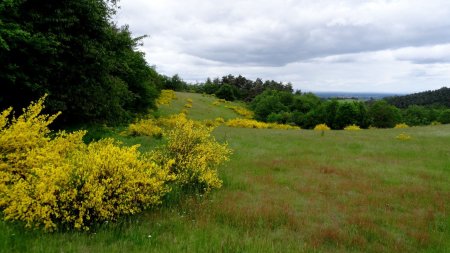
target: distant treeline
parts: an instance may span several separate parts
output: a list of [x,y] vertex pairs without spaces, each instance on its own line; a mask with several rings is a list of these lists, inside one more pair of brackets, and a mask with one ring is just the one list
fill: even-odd
[[395,106],[399,108],[407,108],[412,105],[431,106],[442,106],[450,108],[450,88],[444,87],[437,90],[421,92],[403,96],[397,96],[385,98],[388,103]]
[[205,83],[193,84],[188,84],[180,79],[178,75],[174,75],[173,77],[165,77],[164,87],[167,89],[172,89],[178,91],[189,91],[198,93],[215,94],[218,98],[222,98],[230,101],[239,100],[249,102],[264,91],[269,90],[286,91],[292,93],[293,89],[292,84],[279,82],[272,80],[267,80],[263,81],[260,77],[253,81],[248,79],[240,75],[236,77],[230,74],[221,78],[214,78],[212,81],[209,77]]
[[[449,96],[445,97],[445,93],[450,89],[444,88],[437,91],[424,93],[428,97],[431,92],[432,96],[439,92],[439,100],[430,98],[427,102],[420,100],[409,100],[409,104],[403,108],[399,108],[389,103],[392,99],[415,98],[417,94],[399,97],[395,97],[384,100],[352,101],[346,101],[335,99],[323,99],[312,93],[303,93],[299,91],[294,92],[291,84],[271,80],[265,81],[259,78],[254,81],[247,79],[240,75],[236,77],[232,75],[228,75],[221,78],[207,79],[205,83],[195,84],[188,84],[176,75],[172,77],[164,77],[164,87],[170,89],[211,94],[230,101],[237,100],[247,102],[250,108],[254,111],[256,120],[296,125],[305,128],[312,128],[318,124],[324,123],[333,129],[342,129],[349,125],[357,125],[363,128],[373,127],[384,128],[394,127],[398,123],[406,123],[411,126],[422,125],[428,125],[433,123],[450,123],[450,107],[444,106],[444,102],[450,102]],[[440,104],[435,101],[440,101]]]

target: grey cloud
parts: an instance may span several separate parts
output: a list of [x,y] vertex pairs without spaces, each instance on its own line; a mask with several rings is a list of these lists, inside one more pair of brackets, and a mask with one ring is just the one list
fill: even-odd
[[[251,77],[260,77],[302,83],[315,83],[325,90],[328,84],[336,90],[340,87],[344,90],[348,85],[364,84],[369,85],[365,89],[380,89],[388,84],[406,83],[395,88],[403,88],[415,78],[411,71],[414,65],[434,63],[449,63],[450,54],[447,46],[450,42],[450,2],[446,0],[398,0],[394,1],[378,0],[344,0],[340,1],[330,0],[313,1],[309,0],[283,0],[273,1],[267,0],[249,1],[187,0],[183,1],[171,0],[121,0],[122,9],[117,15],[118,24],[129,24],[131,30],[137,36],[146,34],[151,37],[145,41],[145,51],[150,64],[155,64],[166,74],[178,73],[187,79],[195,79],[231,73],[247,75]],[[434,85],[450,76],[449,70],[441,69],[435,73],[439,78],[433,79]],[[362,73],[366,68],[372,74],[368,75]],[[352,79],[357,71],[360,78]]]

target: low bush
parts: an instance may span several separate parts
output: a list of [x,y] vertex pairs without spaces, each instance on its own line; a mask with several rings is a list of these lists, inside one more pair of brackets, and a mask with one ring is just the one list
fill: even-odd
[[143,136],[141,135],[147,136],[151,136],[157,138],[161,138],[162,136],[162,129],[158,126],[157,126],[155,121],[151,119],[142,119],[134,123],[129,125],[126,131],[127,136],[128,135],[135,136]]
[[180,114],[164,120],[163,121],[165,125],[172,126],[165,134],[167,141],[166,145],[152,152],[152,157],[162,165],[171,163],[170,172],[176,176],[176,182],[183,187],[192,188],[203,192],[207,192],[215,188],[221,187],[222,183],[218,176],[217,167],[223,162],[228,160],[231,152],[227,145],[218,143],[211,134],[213,128],[191,120]]
[[53,134],[47,127],[58,115],[41,115],[44,99],[40,99],[37,103],[33,103],[17,118],[10,116],[11,109],[4,110],[0,115],[0,207],[6,220],[15,220],[24,222],[27,227],[42,227],[50,231],[63,227],[88,230],[92,224],[114,220],[123,215],[133,214],[151,206],[159,204],[163,195],[170,190],[166,183],[175,177],[169,173],[173,162],[169,159],[162,164],[156,164],[151,158],[138,152],[138,146],[123,147],[112,139],[107,139],[87,145],[82,140],[85,131],[70,133],[61,132]]
[[301,128],[297,126],[285,125],[287,124],[268,123],[262,122],[250,119],[242,119],[238,118],[236,119],[227,120],[226,125],[232,127],[248,128],[269,129],[279,129],[290,130],[295,129],[293,130],[298,130]]
[[410,126],[405,123],[400,123],[398,124],[397,124],[393,127],[397,129],[410,128],[408,127]]
[[353,131],[357,131],[362,129],[358,126],[353,124],[353,125],[346,126],[344,129],[344,130]]
[[166,105],[170,104],[172,100],[176,99],[176,95],[174,91],[173,90],[169,90],[165,89],[167,90],[162,90],[160,95],[156,102],[157,102],[158,107],[160,105]]

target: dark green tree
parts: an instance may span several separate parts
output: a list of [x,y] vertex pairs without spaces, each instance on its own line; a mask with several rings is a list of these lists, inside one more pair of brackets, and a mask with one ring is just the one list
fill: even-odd
[[44,94],[49,94],[47,101],[48,112],[63,111],[60,119],[68,123],[73,122],[101,121],[120,122],[128,119],[135,113],[144,111],[153,106],[157,93],[159,78],[157,73],[146,64],[142,53],[135,51],[140,42],[139,38],[133,39],[127,27],[116,27],[110,20],[116,9],[115,1],[93,0],[81,0],[77,1],[65,0],[8,0],[0,2],[0,84],[0,107],[13,106],[17,108],[23,107]]
[[395,124],[400,123],[401,119],[400,111],[395,107],[391,105],[390,105],[385,101],[383,100],[382,100],[374,102],[370,107],[369,110],[369,114],[371,118],[373,126],[380,128],[391,128],[395,126]]
[[227,84],[223,84],[216,92],[215,95],[219,98],[221,98],[229,101],[233,101],[237,99],[238,95],[238,91],[236,87]]
[[445,109],[447,110],[443,110],[440,114],[438,118],[438,121],[442,123],[443,124],[450,124],[450,109]]

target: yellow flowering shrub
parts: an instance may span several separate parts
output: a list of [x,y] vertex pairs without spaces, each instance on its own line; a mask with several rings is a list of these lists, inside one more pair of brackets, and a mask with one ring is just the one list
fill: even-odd
[[330,130],[330,126],[329,128],[326,124],[319,124],[315,126],[314,129],[316,131],[326,131]]
[[48,126],[58,115],[41,115],[44,100],[43,98],[28,107],[20,117],[8,121],[11,109],[3,111],[0,116],[0,207],[6,220],[17,220],[25,222],[27,227],[37,227],[41,226],[50,231],[62,226],[70,228],[87,229],[93,224],[100,222],[114,220],[123,215],[134,214],[150,206],[159,204],[163,195],[170,190],[165,182],[175,179],[169,172],[173,162],[169,159],[163,164],[156,164],[149,155],[145,156],[138,152],[138,146],[123,147],[112,139],[107,139],[87,145],[82,141],[85,131],[71,133],[57,132],[54,138],[50,138]]
[[291,130],[291,129],[295,130],[299,130],[301,128],[297,126],[285,125],[287,124],[268,123],[262,122],[251,119],[244,119],[238,118],[236,119],[227,120],[226,125],[232,127],[248,128],[269,129],[276,129]]
[[319,131],[321,132],[321,136],[324,136],[325,132],[325,131],[329,131],[330,130],[330,126],[329,128],[326,124],[322,123],[324,124],[319,124],[314,127],[314,131]]
[[358,126],[354,124],[352,125],[347,126],[343,129],[345,130],[352,131],[357,131],[362,129]]
[[171,115],[167,117],[163,117],[158,119],[157,122],[158,125],[165,128],[172,128],[176,127],[178,122],[183,122],[187,120],[187,117],[185,113],[178,113],[180,114]]
[[211,120],[208,119],[201,121],[205,126],[210,127],[216,127],[220,125],[220,123],[219,123],[214,120]]
[[397,140],[406,141],[411,139],[411,136],[410,136],[405,133],[402,133],[397,136],[396,137]]
[[216,119],[215,117],[215,122],[219,124],[221,124],[225,123],[225,120],[221,117],[217,117]]
[[192,104],[190,103],[188,103],[183,106],[186,108],[192,108]]
[[188,98],[186,99],[187,103],[191,103],[192,105],[193,101],[191,98]]
[[171,118],[171,122],[175,125],[165,133],[167,140],[167,144],[152,153],[152,157],[161,164],[166,164],[170,161],[173,161],[171,168],[171,172],[176,176],[176,182],[182,186],[201,190],[207,192],[215,188],[221,188],[222,182],[218,176],[217,167],[225,161],[227,161],[231,152],[227,145],[218,143],[211,134],[213,129],[202,124],[186,118],[185,116],[178,115]]
[[161,93],[159,97],[156,102],[158,106],[159,105],[164,105],[164,104],[168,105],[170,104],[172,100],[176,99],[176,95],[174,91],[172,90],[161,90]]
[[405,123],[398,123],[400,124],[396,124],[394,128],[399,129],[406,128],[410,128],[408,127],[410,126]]
[[249,119],[253,118],[254,114],[253,112],[243,107],[237,106],[227,106],[225,107],[231,109],[239,115]]
[[151,136],[159,138],[162,137],[162,129],[158,126],[157,126],[155,121],[151,119],[142,119],[134,123],[129,125],[126,131],[127,135],[138,136],[144,135],[147,136]]

